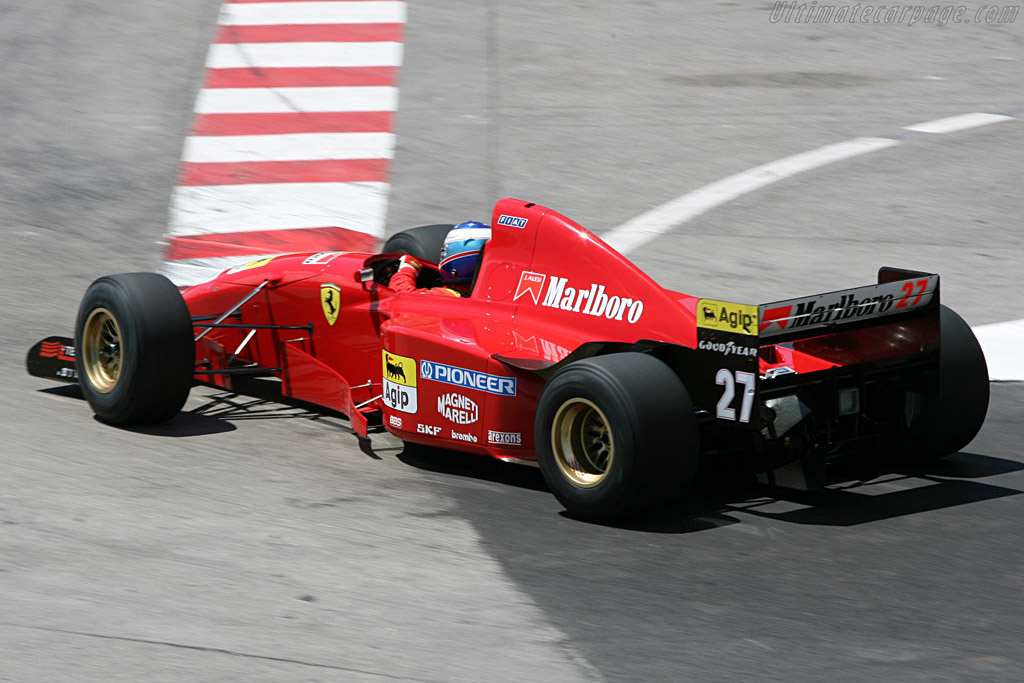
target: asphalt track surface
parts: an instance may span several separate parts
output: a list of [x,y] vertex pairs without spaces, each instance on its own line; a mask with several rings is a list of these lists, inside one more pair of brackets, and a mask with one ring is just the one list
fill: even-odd
[[[99,274],[157,268],[168,200],[217,8],[213,1],[0,3],[0,191],[3,417],[0,445],[0,681],[544,680],[1019,681],[1024,620],[1022,388],[996,383],[987,426],[967,450],[926,471],[893,472],[804,497],[758,488],[722,475],[705,477],[695,501],[631,528],[585,525],[564,516],[535,471],[453,455],[411,456],[393,439],[377,434],[364,452],[342,418],[319,417],[301,408],[197,389],[183,414],[160,429],[120,430],[98,424],[75,393],[24,375],[24,351],[40,336],[70,330],[79,295]],[[1007,26],[786,25],[769,23],[770,4],[718,3],[688,10],[675,3],[434,2],[410,6],[389,228],[486,216],[494,199],[508,194],[547,204],[601,233],[696,187],[771,160],[853,137],[897,134],[906,125],[967,112],[1020,112],[1024,20]],[[942,272],[944,300],[975,324],[1022,318],[1020,123],[1008,122],[951,135],[927,137],[781,182],[717,208],[632,254],[663,285],[710,296],[760,300],[866,283],[880,262]]]

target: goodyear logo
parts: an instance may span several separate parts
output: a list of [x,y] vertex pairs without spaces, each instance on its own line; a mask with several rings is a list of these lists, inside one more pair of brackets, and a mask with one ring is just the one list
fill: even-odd
[[385,350],[382,351],[383,375],[384,379],[404,386],[413,387],[417,386],[416,362],[414,359],[398,355]]
[[697,306],[697,327],[718,331],[754,336],[758,335],[758,306],[740,304],[708,299],[699,299]]
[[424,360],[420,362],[420,373],[423,379],[435,381],[461,387],[475,389],[489,393],[508,396],[515,396],[517,380],[513,377],[493,375],[481,372]]

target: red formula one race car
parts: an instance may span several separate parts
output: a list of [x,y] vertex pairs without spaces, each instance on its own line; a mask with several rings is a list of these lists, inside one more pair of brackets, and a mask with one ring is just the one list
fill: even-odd
[[[506,198],[494,206],[492,238],[486,245],[468,298],[413,292],[397,293],[387,286],[401,253],[435,263],[449,225],[423,226],[392,236],[381,254],[335,252],[283,255],[236,267],[182,292],[159,274],[136,273],[101,277],[85,292],[73,340],[52,336],[29,351],[28,367],[36,375],[77,381],[99,419],[118,425],[165,421],[179,412],[194,381],[237,391],[241,374],[279,377],[282,395],[345,413],[359,435],[378,425],[405,441],[516,461],[536,461],[556,498],[576,517],[608,520],[650,510],[687,488],[700,458],[745,451],[770,483],[807,487],[822,485],[825,464],[844,454],[873,458],[910,451],[931,459],[958,451],[974,438],[986,416],[989,392],[986,361],[968,325],[940,303],[938,275],[881,267],[875,285],[756,306],[702,298],[665,289],[586,229],[545,206]],[[425,288],[438,282],[437,269],[428,262],[417,283]]]

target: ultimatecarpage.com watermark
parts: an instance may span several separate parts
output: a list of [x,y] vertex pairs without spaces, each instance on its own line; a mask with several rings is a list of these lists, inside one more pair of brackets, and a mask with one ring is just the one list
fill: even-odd
[[963,5],[914,5],[878,6],[857,4],[851,5],[835,5],[821,4],[817,0],[813,2],[776,1],[769,17],[770,23],[852,23],[905,24],[909,26],[921,23],[943,26],[950,24],[1006,24],[1015,22],[1021,6],[982,6],[974,9]]

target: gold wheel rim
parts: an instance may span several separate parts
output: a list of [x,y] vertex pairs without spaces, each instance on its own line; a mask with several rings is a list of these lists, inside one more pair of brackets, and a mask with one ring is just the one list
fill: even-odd
[[562,403],[555,415],[551,431],[552,445],[555,460],[562,474],[575,485],[586,488],[597,486],[608,476],[614,455],[614,444],[607,417],[593,402],[582,398],[574,398]]
[[122,370],[122,340],[120,328],[116,319],[108,309],[101,307],[92,311],[86,321],[82,335],[82,358],[85,372],[92,387],[100,393],[108,393],[116,386]]

